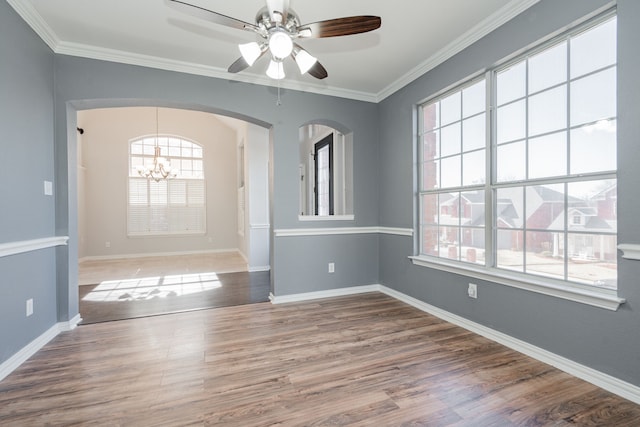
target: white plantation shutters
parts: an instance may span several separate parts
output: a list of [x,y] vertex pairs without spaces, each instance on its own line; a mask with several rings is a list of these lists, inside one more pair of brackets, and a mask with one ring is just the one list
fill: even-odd
[[158,139],[163,155],[170,158],[172,167],[180,169],[175,179],[156,181],[140,177],[136,169],[137,165],[151,163],[154,157],[147,154],[151,152],[145,146],[156,143],[153,138],[141,138],[130,142],[130,165],[128,189],[128,236],[139,236],[187,234],[202,234],[206,232],[206,198],[203,168],[203,148],[194,142],[175,137],[162,137]]

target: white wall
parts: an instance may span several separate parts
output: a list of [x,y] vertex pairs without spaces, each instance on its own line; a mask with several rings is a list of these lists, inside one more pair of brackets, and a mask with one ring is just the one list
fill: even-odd
[[269,240],[270,232],[269,199],[269,141],[268,130],[251,124],[248,128],[245,149],[245,181],[247,222],[245,229],[245,236],[248,232],[248,267],[250,271],[268,270],[270,266],[270,244]]
[[[84,225],[84,248],[81,257],[112,257],[132,255],[234,250],[238,249],[237,222],[237,132],[212,114],[195,111],[159,108],[158,133],[178,135],[197,142],[204,147],[204,163],[207,198],[207,230],[205,235],[160,237],[126,237],[127,202],[128,152],[128,141],[137,137],[156,133],[156,107],[136,107],[87,110],[78,112],[78,126],[86,130],[82,137],[82,157],[84,165],[84,194],[78,196],[85,204],[85,217],[78,222]],[[79,215],[84,213],[80,208]]]
[[84,145],[83,136],[78,132],[77,137],[78,156],[77,160],[78,174],[78,241],[78,257],[83,258],[87,256],[86,243],[86,235],[87,231],[86,220],[86,205],[85,196],[86,174],[86,169],[84,165]]

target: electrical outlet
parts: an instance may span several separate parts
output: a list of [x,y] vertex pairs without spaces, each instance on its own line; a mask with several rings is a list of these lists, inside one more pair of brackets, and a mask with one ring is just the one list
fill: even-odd
[[106,241],[105,243],[105,247],[108,248],[112,247],[111,246],[111,245],[110,241]]
[[335,263],[332,262],[328,264],[328,272],[330,273],[334,273],[335,271]]
[[26,315],[27,317],[32,315],[34,310],[33,309],[33,299],[28,299],[26,302]]
[[472,283],[469,283],[468,288],[468,296],[471,298],[477,299],[477,285]]

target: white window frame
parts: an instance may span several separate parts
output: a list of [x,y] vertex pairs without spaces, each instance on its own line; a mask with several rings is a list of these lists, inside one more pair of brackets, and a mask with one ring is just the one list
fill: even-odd
[[[129,171],[127,179],[127,237],[154,237],[189,235],[206,235],[206,187],[204,157],[204,148],[201,144],[181,136],[160,134],[156,135],[136,137],[130,140],[128,146]],[[172,153],[167,153],[167,147],[161,144],[162,156],[169,159],[172,163],[172,167],[178,169],[178,175],[174,178],[158,181],[140,176],[134,164],[133,158],[143,159],[145,165],[152,161],[153,156],[150,152],[138,153],[133,153],[132,146],[144,140],[157,139],[177,142],[183,146],[199,149],[200,155],[183,156],[181,147],[179,155]],[[134,183],[142,184],[146,189],[146,203],[135,205],[147,209],[146,230],[135,226],[134,207],[131,201],[132,193],[132,187]],[[153,187],[163,186],[166,200],[163,204],[153,204],[151,199]],[[190,162],[192,169],[180,171],[182,160]],[[202,162],[202,171],[194,171],[193,166],[194,162]],[[172,194],[176,198],[184,198],[183,202],[171,203]],[[154,217],[154,212],[161,212],[160,217]],[[182,187],[183,191],[178,188]]]
[[[487,124],[487,143],[485,197],[485,252],[485,266],[474,263],[450,260],[441,257],[424,255],[421,249],[422,232],[421,228],[422,214],[421,200],[424,193],[422,186],[422,158],[421,148],[417,150],[419,157],[417,164],[419,166],[416,210],[417,218],[415,235],[417,239],[415,245],[417,255],[409,257],[415,265],[451,272],[490,282],[497,283],[565,299],[615,311],[625,300],[619,297],[616,290],[607,289],[531,274],[514,272],[496,267],[495,253],[497,242],[497,228],[494,216],[495,191],[502,186],[497,182],[496,165],[496,110],[491,104],[496,99],[495,82],[497,73],[510,64],[519,62],[562,40],[568,38],[615,17],[615,10],[611,10],[549,41],[540,44],[537,48],[529,50],[516,58],[502,64],[498,64],[490,70],[484,73],[487,85]],[[418,147],[422,146],[423,126],[423,106],[430,105],[471,84],[479,76],[473,76],[438,93],[418,105],[420,121]],[[589,174],[598,179],[617,178],[617,173]],[[570,227],[571,220],[565,211],[565,234]],[[520,185],[536,184],[536,181],[520,181]],[[465,191],[463,186],[452,191]]]

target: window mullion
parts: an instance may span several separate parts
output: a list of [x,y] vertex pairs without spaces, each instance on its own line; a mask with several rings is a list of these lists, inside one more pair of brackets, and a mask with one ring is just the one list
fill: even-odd
[[486,105],[485,109],[486,113],[485,121],[486,125],[485,136],[485,148],[486,152],[485,159],[485,199],[485,266],[494,268],[496,256],[495,256],[497,237],[497,224],[494,216],[494,212],[497,201],[494,192],[493,185],[496,174],[495,165],[496,152],[493,148],[497,137],[496,121],[497,119],[497,95],[495,81],[497,75],[493,71],[489,71],[485,74],[486,90]]

